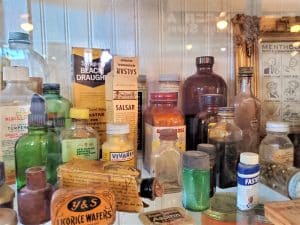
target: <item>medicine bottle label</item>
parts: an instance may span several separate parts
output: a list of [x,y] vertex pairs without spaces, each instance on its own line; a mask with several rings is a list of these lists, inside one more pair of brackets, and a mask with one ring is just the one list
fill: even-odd
[[86,159],[97,160],[99,156],[97,146],[97,139],[95,138],[88,138],[84,139],[66,139],[62,141],[62,158],[63,162],[67,162],[73,159],[74,158]]
[[240,210],[245,210],[252,209],[258,202],[258,186],[259,172],[258,172],[254,174],[242,174],[238,173],[238,177],[237,196],[237,205]]
[[27,133],[28,121],[28,115],[30,111],[30,105],[25,105],[23,106],[10,106],[0,107],[0,160],[5,162],[5,167],[6,183],[10,184],[15,182],[15,149],[14,151],[15,144],[19,137],[26,133]]

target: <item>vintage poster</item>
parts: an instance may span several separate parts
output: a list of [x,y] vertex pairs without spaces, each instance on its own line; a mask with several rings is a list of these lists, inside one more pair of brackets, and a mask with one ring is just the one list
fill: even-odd
[[273,120],[278,120],[290,122],[293,121],[300,121],[300,45],[300,41],[278,41],[276,42],[262,42],[260,46],[260,63],[259,90],[259,95],[262,105],[262,127],[264,131],[266,121]]

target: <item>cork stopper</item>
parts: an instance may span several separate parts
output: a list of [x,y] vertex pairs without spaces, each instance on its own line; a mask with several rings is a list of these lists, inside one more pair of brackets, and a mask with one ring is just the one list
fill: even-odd
[[175,129],[162,129],[161,131],[160,129],[160,134],[159,139],[162,140],[176,140],[178,139],[177,134],[177,130]]
[[212,56],[200,56],[202,57],[197,57],[196,60],[196,65],[208,65],[206,64],[210,65],[213,65],[214,63],[214,57]]
[[37,190],[45,188],[47,186],[46,177],[45,167],[31,167],[26,170],[27,186],[28,189],[33,190]]
[[210,165],[209,156],[207,153],[199,151],[188,151],[183,153],[182,158],[183,167],[185,168],[194,169],[205,169],[209,170]]

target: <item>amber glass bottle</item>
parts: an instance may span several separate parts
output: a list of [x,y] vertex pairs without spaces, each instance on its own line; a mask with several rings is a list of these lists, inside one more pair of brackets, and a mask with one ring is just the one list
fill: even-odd
[[221,105],[219,107],[226,106],[227,91],[227,87],[225,82],[222,77],[214,73],[213,72],[214,57],[209,56],[196,57],[196,62],[197,72],[193,75],[187,78],[183,85],[182,98],[182,108],[185,116],[186,130],[187,139],[186,144],[187,150],[195,149],[195,146],[199,143],[193,143],[193,140],[197,140],[196,139],[198,128],[198,120],[194,119],[197,113],[203,111],[204,106],[199,102],[200,96],[204,94],[219,94],[223,96],[223,100]]

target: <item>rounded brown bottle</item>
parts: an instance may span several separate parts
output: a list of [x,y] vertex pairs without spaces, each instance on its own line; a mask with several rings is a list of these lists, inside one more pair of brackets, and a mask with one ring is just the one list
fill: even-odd
[[198,121],[199,120],[195,119],[196,114],[203,110],[203,105],[199,101],[200,97],[204,94],[219,94],[223,96],[223,100],[219,107],[226,106],[227,98],[227,87],[225,82],[223,78],[213,72],[214,57],[210,56],[196,57],[196,62],[197,72],[193,75],[187,78],[188,79],[184,82],[182,94],[182,109],[185,116],[186,130],[186,136],[188,137],[186,140],[186,149],[192,150],[197,148],[197,139]]

